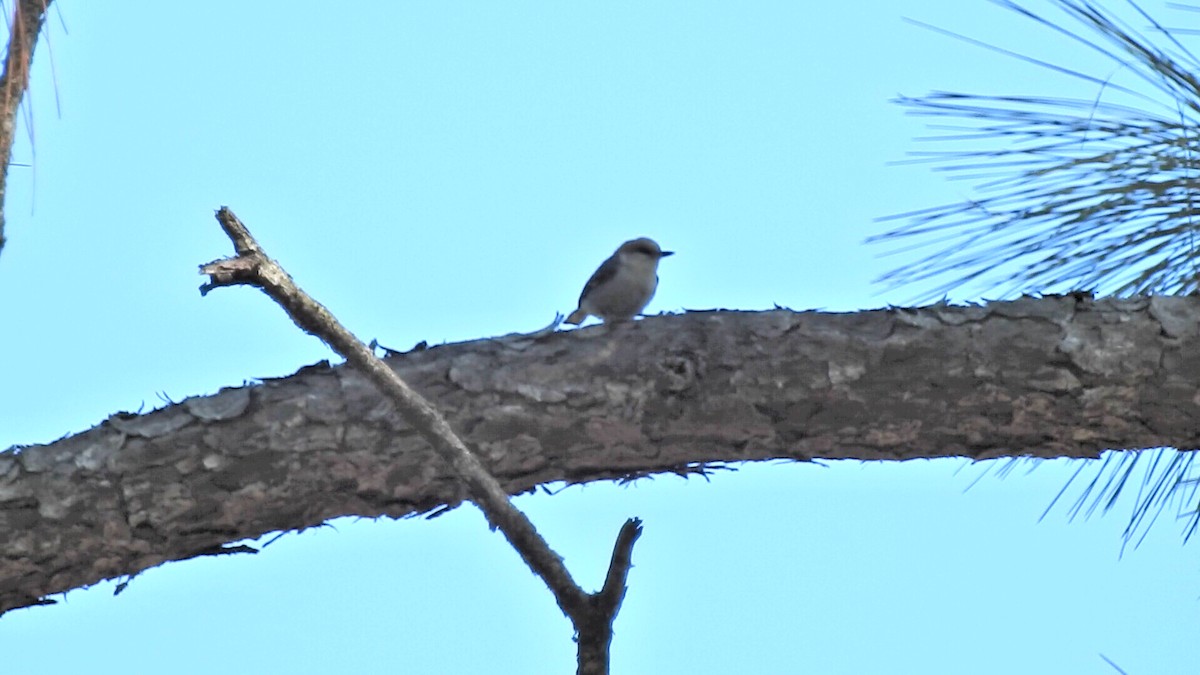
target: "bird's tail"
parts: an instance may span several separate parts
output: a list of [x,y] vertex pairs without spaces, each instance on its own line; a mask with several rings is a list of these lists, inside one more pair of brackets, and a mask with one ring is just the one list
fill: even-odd
[[578,325],[584,321],[588,314],[584,310],[580,308],[571,313],[565,320],[565,323],[574,325]]

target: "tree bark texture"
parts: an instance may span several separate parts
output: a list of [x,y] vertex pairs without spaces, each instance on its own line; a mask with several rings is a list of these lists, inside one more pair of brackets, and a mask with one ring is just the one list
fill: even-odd
[[[442,346],[392,357],[388,362],[417,390],[436,404],[512,495],[552,481],[582,482],[667,472],[694,473],[707,464],[776,458],[893,460],[954,456],[980,459],[1013,455],[1094,457],[1107,448],[1200,447],[1200,298],[1174,297],[1093,300],[1085,296],[1056,296],[961,307],[945,306],[838,314],[811,312],[692,312],[533,338],[519,335]],[[218,552],[223,544],[275,531],[306,528],[345,515],[400,517],[458,504],[466,498],[461,484],[365,378],[350,368],[316,364],[287,377],[191,399],[145,415],[116,414],[89,431],[51,443],[0,452],[0,611],[40,603],[46,595],[141,571],[164,562]]]

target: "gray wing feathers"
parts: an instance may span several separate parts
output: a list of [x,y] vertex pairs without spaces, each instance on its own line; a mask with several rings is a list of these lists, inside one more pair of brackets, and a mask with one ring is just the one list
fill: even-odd
[[614,254],[604,261],[587,282],[580,296],[579,303],[582,306],[584,298],[590,294],[595,289],[611,280],[616,276],[619,266],[617,254]]

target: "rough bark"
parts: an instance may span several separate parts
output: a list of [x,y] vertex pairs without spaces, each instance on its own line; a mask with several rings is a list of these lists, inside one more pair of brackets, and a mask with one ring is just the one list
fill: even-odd
[[[579,482],[667,472],[697,472],[703,464],[772,458],[893,460],[947,456],[983,458],[1011,455],[1093,457],[1107,448],[1198,447],[1200,439],[1200,297],[1163,297],[1094,301],[1087,297],[1066,296],[969,306],[879,310],[847,314],[772,312],[696,312],[534,338],[514,336],[449,345],[392,357],[389,364],[448,416],[512,495],[555,480]],[[465,498],[459,481],[365,379],[351,368],[316,364],[288,377],[196,398],[144,415],[115,415],[92,430],[48,444],[0,453],[0,611],[37,603],[47,595],[144,570],[159,563],[217,552],[223,544],[274,531],[311,527],[339,515],[402,516],[458,504]]]

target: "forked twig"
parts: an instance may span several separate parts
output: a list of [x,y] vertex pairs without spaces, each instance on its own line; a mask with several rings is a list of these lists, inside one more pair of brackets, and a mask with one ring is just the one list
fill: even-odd
[[538,533],[529,519],[511,504],[505,491],[450,426],[444,417],[347,329],[326,308],[302,291],[280,265],[268,257],[240,220],[225,206],[215,216],[233,243],[237,256],[207,263],[199,268],[210,280],[201,286],[202,295],[219,286],[255,285],[280,305],[302,330],[321,339],[367,377],[390,398],[405,421],[418,431],[444,460],[448,462],[466,486],[471,499],[481,508],[490,524],[501,531],[529,567],[548,585],[562,611],[571,619],[578,635],[579,659],[578,673],[596,674],[607,673],[613,621],[624,596],[632,548],[641,531],[641,520],[628,519],[618,537],[604,587],[594,595],[584,591],[574,582],[562,560]]

